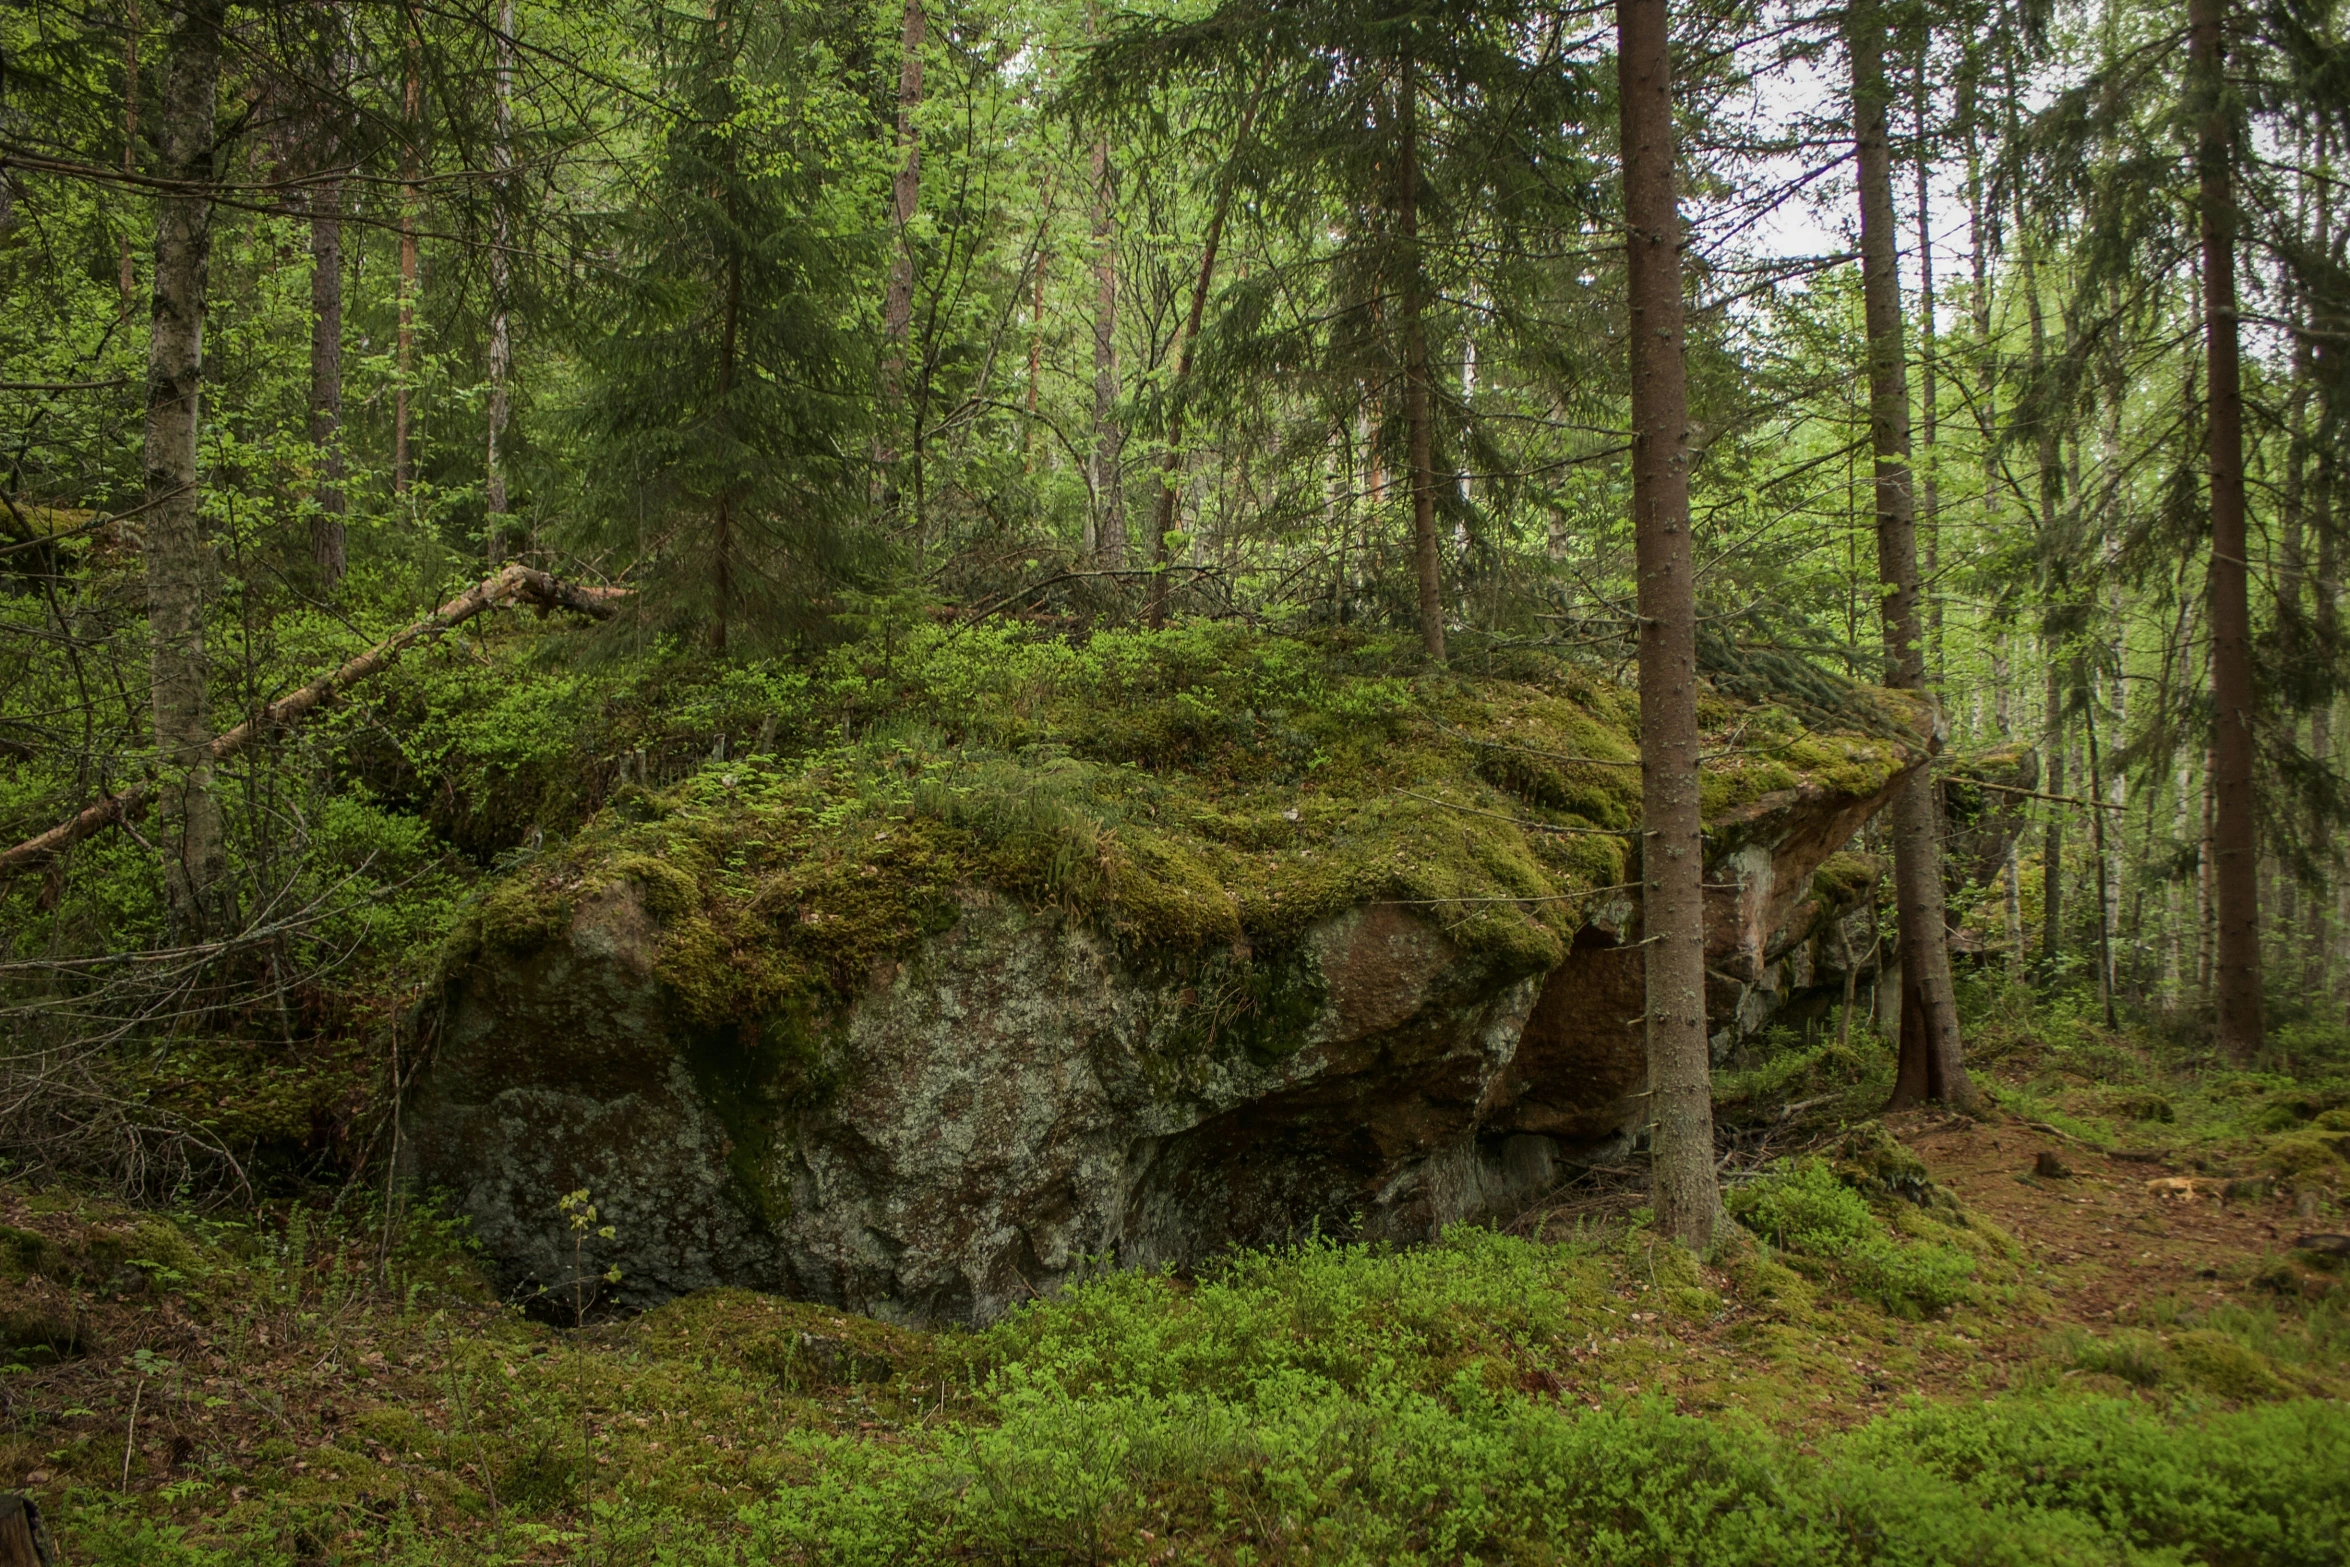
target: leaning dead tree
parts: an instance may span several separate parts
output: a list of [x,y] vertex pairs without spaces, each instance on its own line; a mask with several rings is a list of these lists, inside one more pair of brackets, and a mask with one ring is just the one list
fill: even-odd
[[[267,705],[253,717],[212,739],[201,753],[205,766],[218,765],[259,739],[297,723],[347,689],[385,669],[418,642],[447,631],[502,603],[523,602],[545,611],[561,608],[604,620],[615,614],[626,590],[580,586],[519,563],[508,566],[324,676]],[[112,825],[136,820],[158,803],[159,786],[147,782],[97,802],[63,822],[0,853],[0,881],[45,864],[56,855]]]

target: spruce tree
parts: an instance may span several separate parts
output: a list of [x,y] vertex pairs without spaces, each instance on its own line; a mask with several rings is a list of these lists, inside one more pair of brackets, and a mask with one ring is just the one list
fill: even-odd
[[[1590,177],[1576,131],[1596,100],[1582,64],[1561,54],[1560,20],[1516,0],[1354,0],[1338,6],[1295,0],[1230,0],[1195,20],[1128,19],[1091,58],[1084,95],[1148,124],[1172,88],[1189,83],[1222,95],[1253,133],[1226,139],[1238,163],[1217,166],[1209,202],[1221,218],[1239,174],[1238,212],[1283,239],[1300,264],[1253,272],[1207,324],[1197,381],[1186,371],[1159,411],[1162,432],[1179,433],[1182,404],[1221,389],[1237,403],[1268,379],[1332,403],[1353,399],[1366,415],[1377,460],[1402,470],[1411,504],[1414,617],[1426,655],[1441,662],[1446,653],[1446,545],[1480,523],[1457,478],[1470,423],[1468,403],[1437,370],[1457,357],[1471,268],[1486,269],[1531,227],[1544,241],[1556,235],[1553,207]],[[1311,306],[1275,300],[1310,277]]]
[[681,21],[671,12],[654,40],[671,112],[634,205],[614,225],[618,286],[580,326],[589,384],[579,412],[593,506],[579,527],[596,544],[628,543],[650,559],[658,616],[697,627],[716,651],[746,636],[810,631],[879,560],[872,537],[851,527],[858,506],[874,355],[853,327],[853,299],[872,271],[846,187],[860,109],[838,80],[834,15],[808,5],[769,7],[724,0],[708,18]]

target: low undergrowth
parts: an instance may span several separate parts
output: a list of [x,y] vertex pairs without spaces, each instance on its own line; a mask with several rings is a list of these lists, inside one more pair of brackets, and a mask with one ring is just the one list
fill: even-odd
[[636,1318],[554,1328],[486,1298],[459,1230],[415,1206],[393,1214],[273,1206],[236,1219],[144,1214],[82,1194],[0,1187],[0,1273],[9,1295],[0,1478],[31,1482],[81,1567],[576,1562],[651,1564],[1018,1562],[2342,1563],[2350,1534],[2350,1319],[2337,1296],[2275,1295],[2250,1277],[2229,1295],[2164,1297],[2012,1350],[2054,1286],[1881,1125],[1866,1122],[1732,1190],[1749,1233],[1703,1264],[1655,1238],[1642,1218],[1534,1237],[1466,1227],[1410,1249],[1322,1241],[1235,1257],[1194,1277],[1109,1270],[978,1333],[924,1333],[736,1290],[705,1291]]
[[[1977,1259],[1966,1250],[1935,1239],[1901,1237],[1880,1220],[1860,1194],[1838,1177],[1826,1160],[1813,1156],[1799,1161],[1782,1160],[1769,1178],[1731,1189],[1728,1207],[1752,1231],[1822,1273],[1832,1272],[1857,1294],[1895,1315],[1921,1316],[1945,1310],[1970,1295]],[[1951,1227],[1935,1226],[1947,1235]]]

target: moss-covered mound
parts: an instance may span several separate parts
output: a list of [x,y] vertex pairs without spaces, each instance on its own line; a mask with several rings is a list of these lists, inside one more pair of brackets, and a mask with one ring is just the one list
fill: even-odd
[[[766,737],[755,755],[714,742],[710,760],[665,788],[626,784],[563,845],[531,856],[488,889],[461,924],[449,958],[454,970],[488,950],[525,951],[563,932],[580,906],[631,880],[660,929],[655,973],[698,1024],[802,1012],[854,994],[877,961],[954,922],[957,889],[981,886],[1080,912],[1132,950],[1280,949],[1314,923],[1353,906],[1389,900],[1430,910],[1458,944],[1540,969],[1555,965],[1595,904],[1634,883],[1639,788],[1633,696],[1589,672],[1533,655],[1486,672],[1417,670],[1391,641],[1335,636],[1312,641],[1216,626],[1098,635],[1080,646],[1010,628],[929,629],[907,641],[843,648],[811,668],[758,681],[764,711],[732,714],[734,731]],[[1827,734],[1784,710],[1707,701],[1709,818],[1797,788],[1868,796],[1917,755],[1916,714],[1891,693],[1852,693],[1853,732]]]

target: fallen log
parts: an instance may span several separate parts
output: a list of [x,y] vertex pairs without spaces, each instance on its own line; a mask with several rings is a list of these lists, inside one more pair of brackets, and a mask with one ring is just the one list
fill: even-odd
[[[387,667],[416,642],[455,627],[497,604],[517,600],[535,605],[543,613],[559,608],[608,620],[628,594],[620,589],[585,587],[516,563],[463,592],[428,615],[312,682],[265,706],[260,712],[215,738],[206,749],[206,761],[216,764],[240,752],[258,738],[300,720],[348,688]],[[157,789],[151,784],[141,784],[101,801],[48,830],[0,853],[0,881],[43,864],[59,853],[108,826],[137,819],[153,805]]]

